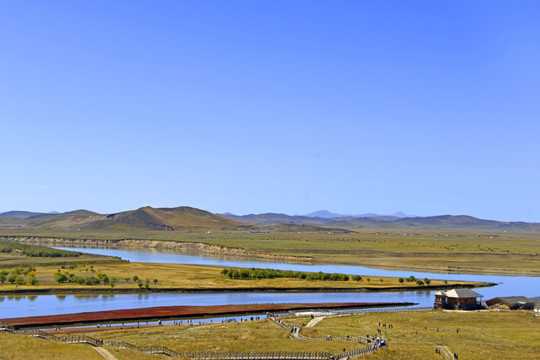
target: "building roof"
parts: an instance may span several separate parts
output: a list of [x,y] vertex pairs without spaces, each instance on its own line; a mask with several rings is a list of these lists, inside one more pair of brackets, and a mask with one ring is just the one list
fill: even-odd
[[482,297],[484,296],[472,290],[468,289],[453,289],[446,292],[447,297],[454,298],[463,298]]
[[446,292],[444,291],[438,291],[433,295],[446,295]]
[[499,299],[503,302],[509,304],[517,304],[522,303],[533,302],[528,298],[524,296],[513,296],[511,297],[501,297],[497,298]]

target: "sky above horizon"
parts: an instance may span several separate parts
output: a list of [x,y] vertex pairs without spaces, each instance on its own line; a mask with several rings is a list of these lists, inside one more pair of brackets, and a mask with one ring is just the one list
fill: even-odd
[[0,2],[0,101],[1,141],[0,212],[15,210],[47,212],[86,209],[106,214],[145,206],[162,207],[191,206],[218,213],[250,214],[270,212],[304,214],[323,209],[344,214],[403,212],[419,216],[461,214],[495,220],[540,222],[540,28],[538,21],[540,2],[534,1],[218,1],[6,1]]

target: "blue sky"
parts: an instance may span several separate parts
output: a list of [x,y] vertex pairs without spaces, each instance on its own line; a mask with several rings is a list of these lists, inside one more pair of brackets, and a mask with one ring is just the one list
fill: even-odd
[[540,222],[540,32],[538,21],[540,2],[528,1],[95,1],[4,1],[0,3],[0,101],[1,141],[0,210],[65,211],[83,208],[107,214],[148,205],[157,207],[192,206],[215,212],[250,213],[275,212],[302,214],[322,209],[340,213],[391,213],[399,211],[417,215],[466,214],[489,219]]

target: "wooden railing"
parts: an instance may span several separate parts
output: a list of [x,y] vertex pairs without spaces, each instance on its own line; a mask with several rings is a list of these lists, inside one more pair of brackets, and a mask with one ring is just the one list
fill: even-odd
[[[329,316],[343,314],[375,313],[396,312],[408,312],[423,311],[432,310],[432,307],[418,307],[416,308],[398,308],[376,309],[378,308],[370,309],[350,309],[338,310],[318,309],[302,310],[302,313],[322,313],[329,314],[323,316]],[[287,313],[273,315],[276,317],[296,316],[296,311],[291,311]]]
[[337,354],[338,355],[335,355],[336,359],[343,359],[362,356],[363,355],[370,354],[379,349],[379,346],[375,347],[371,346],[372,347],[367,347],[355,349]]
[[355,309],[339,310],[335,311],[335,314],[349,314],[370,313],[377,313],[400,312],[412,312],[432,310],[434,309],[431,307],[419,307],[417,308],[402,308],[380,309]]
[[195,360],[286,360],[290,359],[303,360],[329,360],[332,354],[325,352],[292,352],[279,351],[275,352],[211,352],[189,353],[180,354]]
[[[153,354],[163,354],[171,357],[176,356],[188,358],[196,360],[314,360],[345,359],[360,356],[371,353],[379,349],[379,346],[365,347],[356,349],[341,353],[334,356],[326,352],[288,352],[284,351],[266,352],[178,352],[160,345],[143,346],[139,346],[122,341],[116,342],[104,342],[86,335],[56,335],[40,330],[15,330],[13,326],[0,322],[0,331],[6,331],[63,343],[74,344],[88,344],[92,346],[106,346],[127,349],[134,349],[143,352]],[[290,337],[294,339],[305,340],[334,341],[347,341],[361,343],[367,343],[371,340],[361,337],[330,337],[324,338],[308,337],[300,333],[302,328],[300,325],[287,323],[280,319],[273,317],[268,318],[283,328],[290,328]]]

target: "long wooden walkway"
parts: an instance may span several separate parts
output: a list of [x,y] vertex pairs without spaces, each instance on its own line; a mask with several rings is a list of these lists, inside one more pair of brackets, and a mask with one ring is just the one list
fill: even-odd
[[[379,349],[376,345],[362,347],[334,355],[327,352],[319,352],[299,351],[295,352],[287,351],[253,352],[178,352],[160,345],[148,346],[137,346],[124,341],[118,342],[104,342],[98,339],[85,335],[75,335],[71,334],[58,336],[41,330],[16,330],[14,326],[6,323],[0,322],[0,331],[10,332],[57,342],[69,344],[87,344],[96,347],[106,346],[124,349],[134,349],[143,352],[153,354],[161,354],[173,357],[181,357],[196,360],[312,360],[347,359],[360,356],[371,353]],[[301,326],[294,324],[290,324],[283,321],[272,316],[268,318],[283,328],[290,328],[290,338],[297,340],[328,341],[346,341],[355,342],[361,344],[366,344],[370,343],[372,339],[361,337],[344,337],[314,338],[305,336],[301,334]]]

